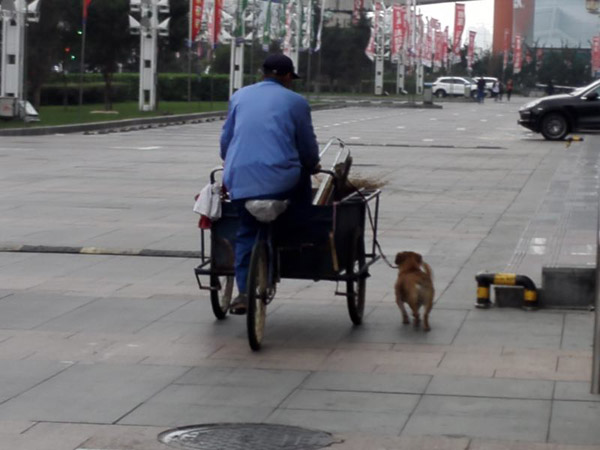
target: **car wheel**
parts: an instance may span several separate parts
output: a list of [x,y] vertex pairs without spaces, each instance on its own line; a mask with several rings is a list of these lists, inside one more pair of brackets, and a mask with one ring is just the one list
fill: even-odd
[[569,131],[569,127],[566,118],[562,114],[558,113],[550,113],[545,116],[542,120],[541,128],[541,132],[545,139],[550,140],[562,140],[566,136]]
[[442,89],[438,89],[435,93],[436,97],[441,98],[441,97],[445,97],[447,95],[445,91]]

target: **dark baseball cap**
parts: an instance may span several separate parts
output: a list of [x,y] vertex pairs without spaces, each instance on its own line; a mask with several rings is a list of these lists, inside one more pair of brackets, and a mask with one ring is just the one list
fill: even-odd
[[268,56],[265,60],[263,64],[263,73],[266,75],[270,74],[277,75],[285,75],[291,72],[294,80],[300,78],[295,72],[293,62],[290,58],[282,54],[273,54]]

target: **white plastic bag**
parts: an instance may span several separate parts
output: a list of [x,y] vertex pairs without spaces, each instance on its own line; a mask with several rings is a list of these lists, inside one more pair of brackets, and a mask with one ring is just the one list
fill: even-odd
[[196,213],[209,218],[211,221],[218,220],[221,216],[221,199],[220,195],[221,191],[221,184],[216,182],[215,183],[206,185],[201,191],[194,205],[193,210]]

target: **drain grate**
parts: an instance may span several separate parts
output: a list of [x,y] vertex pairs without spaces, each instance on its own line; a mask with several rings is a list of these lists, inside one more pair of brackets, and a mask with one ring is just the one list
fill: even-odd
[[161,433],[157,438],[162,442],[174,448],[189,450],[318,450],[337,442],[329,433],[292,426],[270,424],[248,423],[226,423],[222,424],[210,424],[181,427]]

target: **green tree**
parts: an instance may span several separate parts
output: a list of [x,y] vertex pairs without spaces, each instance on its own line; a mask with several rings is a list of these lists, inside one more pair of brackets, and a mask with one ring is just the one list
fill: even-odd
[[[140,41],[130,34],[128,23],[129,5],[128,0],[97,0],[91,2],[88,13],[85,62],[88,69],[99,71],[102,75],[105,83],[104,98],[105,109],[110,110],[112,106],[112,99],[111,95],[113,75],[117,70],[117,64],[129,58],[132,53],[134,44]],[[82,0],[72,0],[78,6]]]
[[[27,72],[28,90],[31,96],[30,98],[35,107],[39,107],[41,88],[51,74],[52,67],[60,65],[65,66],[70,55],[76,55],[76,51],[80,47],[73,48],[76,31],[73,26],[77,13],[68,16],[73,10],[73,0],[52,0],[52,2],[43,0],[40,4],[40,21],[36,23],[29,23],[27,27],[27,35],[26,39],[27,47]],[[74,40],[68,38],[71,33]]]

